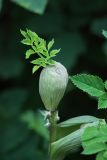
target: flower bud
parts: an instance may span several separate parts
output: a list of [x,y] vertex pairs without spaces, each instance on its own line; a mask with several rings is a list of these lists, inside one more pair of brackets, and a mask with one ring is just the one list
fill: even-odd
[[58,106],[61,99],[63,98],[64,94],[68,81],[68,74],[66,69],[61,63],[55,62],[55,64],[53,65],[49,65],[41,71],[39,82],[39,92],[42,100],[46,109],[50,111],[54,111]]

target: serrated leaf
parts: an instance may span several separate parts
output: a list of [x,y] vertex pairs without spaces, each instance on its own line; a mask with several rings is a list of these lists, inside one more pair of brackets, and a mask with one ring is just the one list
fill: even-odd
[[31,55],[35,53],[34,50],[30,49],[26,51],[26,59],[28,59]]
[[98,103],[98,109],[106,109],[107,107],[107,94],[102,95],[100,98],[99,96]]
[[54,43],[54,39],[52,39],[48,44],[48,49],[49,51],[52,47]]
[[33,75],[40,67],[40,66],[35,65],[32,70]]
[[105,81],[105,89],[107,89],[107,81]]
[[92,96],[99,97],[105,93],[104,87],[104,83],[103,83],[102,79],[97,76],[90,75],[84,74],[79,74],[71,77],[70,78],[74,85],[83,91],[87,93]]
[[50,53],[51,58],[52,57],[57,56],[55,55],[59,53],[61,49],[56,50],[58,49],[54,50],[53,49]]
[[107,38],[107,31],[103,30],[102,33],[105,38]]

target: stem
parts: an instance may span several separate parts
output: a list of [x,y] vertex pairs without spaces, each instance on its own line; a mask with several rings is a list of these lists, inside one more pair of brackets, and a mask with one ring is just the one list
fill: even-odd
[[49,144],[50,142],[49,147],[49,154],[50,160],[52,160],[51,154],[52,150],[51,146],[52,142],[54,142],[56,139],[56,134],[57,120],[57,111],[51,111],[51,114],[49,118],[50,126],[50,131],[49,129],[50,133],[50,140]]

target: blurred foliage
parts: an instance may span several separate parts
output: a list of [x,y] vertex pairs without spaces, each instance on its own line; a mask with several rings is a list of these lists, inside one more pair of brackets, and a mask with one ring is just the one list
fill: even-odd
[[[0,160],[35,160],[33,159],[42,160],[47,160],[47,145],[46,134],[40,123],[41,119],[37,113],[39,108],[43,107],[38,91],[38,81],[40,70],[33,77],[31,71],[32,65],[24,61],[26,47],[20,44],[20,39],[21,41],[20,29],[30,29],[45,39],[49,42],[53,37],[55,40],[55,48],[61,48],[61,52],[55,59],[63,63],[67,68],[70,75],[82,72],[93,74],[100,76],[103,80],[107,80],[107,42],[101,34],[102,30],[103,29],[107,30],[107,0],[101,0],[55,0],[28,0],[0,0],[0,90]],[[89,114],[100,117],[106,117],[106,111],[97,111],[97,104],[96,100],[91,98],[70,86],[69,86],[65,96],[60,104],[60,113],[61,121],[72,117],[85,114]],[[77,154],[68,156],[66,159],[84,160],[93,159],[93,157],[81,156],[83,155]],[[22,121],[22,117],[24,117],[24,122]]]
[[28,1],[30,0],[12,0],[12,1],[21,6],[28,10],[33,12],[36,13],[42,14],[43,13],[47,3],[47,0],[34,0],[36,1],[32,0]]

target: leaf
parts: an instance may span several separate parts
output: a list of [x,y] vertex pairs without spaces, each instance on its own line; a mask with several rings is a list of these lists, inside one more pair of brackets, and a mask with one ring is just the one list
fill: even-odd
[[[95,122],[98,122],[96,121],[92,122],[94,123],[87,123],[85,126],[85,127],[78,126],[78,128],[76,128],[73,127],[71,123],[71,125],[72,129],[75,128],[72,130],[69,127],[65,127],[65,129],[68,128],[72,131],[69,133],[69,132],[64,135],[64,136],[52,143],[52,159],[55,160],[63,160],[66,156],[67,155],[70,153],[72,153],[76,152],[80,149],[81,145],[81,137],[84,132],[85,128],[89,126],[89,125],[93,126],[97,126],[99,124]],[[78,120],[78,117],[74,118],[76,119],[77,118]],[[62,131],[64,131],[63,129]],[[58,130],[57,131],[58,133]]]
[[48,1],[46,0],[34,0],[36,1],[32,0],[28,1],[30,0],[20,0],[22,1],[16,0],[12,0],[10,1],[14,2],[22,7],[23,7],[28,10],[34,12],[34,13],[43,14],[46,7]]
[[28,37],[27,33],[24,31],[20,29],[21,34],[27,39]]
[[96,157],[96,160],[107,160],[103,157],[104,151],[100,152],[99,152]]
[[50,58],[47,62],[47,64],[52,65],[56,64],[55,63],[55,61],[51,59]]
[[57,125],[57,137],[56,135],[57,139],[58,139],[63,137],[79,129],[85,125],[89,124],[93,124],[93,125],[97,124],[95,125],[99,124],[99,119],[95,117],[86,115],[87,116],[82,116],[71,118],[63,122],[62,122]]
[[107,31],[103,30],[102,33],[105,38],[107,38]]
[[32,70],[33,75],[40,67],[40,66],[35,65]]
[[28,31],[26,32],[27,34],[30,38],[33,44],[34,41],[36,41],[38,42],[39,37],[38,36],[36,33],[31,31],[32,30],[26,29]]
[[52,39],[48,44],[48,49],[49,51],[52,47],[54,43],[54,39]]
[[84,74],[79,74],[71,77],[70,78],[74,85],[83,91],[87,93],[92,96],[99,97],[101,96],[105,93],[104,89],[104,85],[102,79],[97,76],[90,75]]
[[33,130],[41,136],[47,140],[49,139],[49,136],[47,128],[45,126],[45,122],[41,114],[39,113],[34,113],[34,112],[30,110],[28,111],[24,113],[23,113],[21,117],[22,121],[26,122],[28,126],[28,128]]
[[27,59],[36,52],[33,51],[35,50],[30,49],[26,51],[26,59]]
[[106,109],[107,107],[107,94],[102,95],[100,98],[99,96],[98,103],[98,109]]
[[30,62],[33,64],[37,64],[40,65],[43,61],[44,63],[44,59],[42,58],[37,58],[37,59]]
[[24,39],[20,42],[23,44],[28,45],[32,45],[32,43],[30,39]]
[[52,144],[52,157],[50,157],[54,160],[63,160],[67,154],[75,152],[79,150],[81,145],[81,136],[83,133],[83,129],[80,129],[76,131],[58,140],[57,141],[52,143],[51,146]]
[[80,117],[75,117],[60,123],[57,126],[57,139],[56,141],[52,143],[52,156],[53,160],[63,160],[63,159],[67,154],[75,152],[79,150],[81,145],[81,136],[84,130],[84,127],[82,127],[83,124],[87,125],[86,126],[90,124],[91,125],[98,125],[99,120],[97,118],[90,116],[78,116]]
[[106,150],[103,155],[103,156],[106,160],[107,156],[107,150]]
[[105,89],[107,89],[107,81],[105,81]]
[[31,63],[36,65],[40,67],[40,66],[45,67],[46,67],[46,61],[42,58],[38,58],[38,59],[31,61]]
[[89,145],[86,147],[82,153],[83,154],[88,155],[97,153],[102,151],[107,150],[107,145],[103,143],[94,143],[96,144]]
[[61,49],[55,49],[57,50],[52,50],[50,53],[51,58],[52,57],[57,56],[55,55],[59,53]]
[[58,124],[58,127],[69,127],[74,126],[80,124],[80,125],[88,123],[92,123],[93,122],[98,121],[98,118],[91,116],[85,115],[87,116],[80,116],[72,118],[69,119],[65,121]]
[[84,149],[85,150],[81,153],[85,154],[89,154],[87,155],[94,154],[100,152],[104,150],[107,150],[107,143],[106,145],[107,139],[107,126],[106,122],[100,122],[99,125],[95,126],[87,127],[84,132],[81,139],[82,141],[82,145]]

